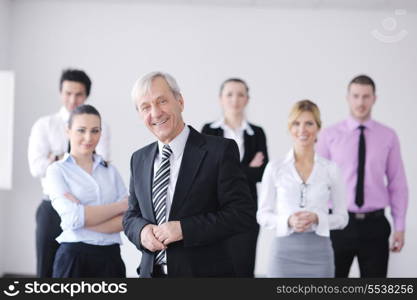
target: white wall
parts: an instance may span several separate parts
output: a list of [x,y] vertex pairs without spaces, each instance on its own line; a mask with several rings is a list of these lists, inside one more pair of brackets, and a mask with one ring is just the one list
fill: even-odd
[[[9,47],[9,37],[10,27],[9,23],[10,19],[10,0],[0,0],[0,70],[5,70],[9,68],[9,57],[8,53]],[[0,240],[3,241],[5,240],[5,219],[6,213],[5,208],[5,202],[9,200],[9,196],[11,193],[7,191],[2,191],[0,188]],[[5,243],[1,241],[0,246],[0,258],[4,257],[4,251]],[[3,259],[0,259],[0,277],[3,273]]]
[[2,142],[2,147],[0,147],[0,190],[10,190],[12,187],[12,175],[13,133],[13,129],[14,125],[13,121],[14,111],[13,112],[14,104],[14,75],[13,71],[7,70],[0,70],[0,107],[2,108],[0,111],[0,128],[3,128],[0,132],[0,139]]
[[[7,231],[4,239],[8,241],[3,256],[4,272],[34,273],[35,265],[34,216],[41,194],[39,182],[30,176],[26,160],[27,140],[32,125],[38,117],[58,110],[58,79],[62,69],[69,66],[84,68],[93,78],[91,103],[97,106],[112,129],[112,143],[113,161],[128,183],[130,153],[153,140],[136,115],[129,97],[131,87],[136,77],[146,72],[159,69],[173,73],[182,88],[185,100],[185,119],[198,129],[206,122],[219,117],[217,94],[221,81],[230,76],[238,76],[247,80],[251,89],[251,102],[248,108],[248,118],[266,130],[271,158],[277,158],[285,154],[291,145],[286,130],[286,119],[291,103],[302,98],[310,98],[321,106],[325,126],[347,116],[347,109],[344,98],[347,83],[353,76],[363,72],[370,74],[376,80],[379,97],[374,114],[375,118],[388,124],[398,132],[402,143],[402,151],[410,184],[410,206],[407,224],[407,242],[404,251],[391,257],[389,275],[395,277],[416,276],[417,227],[416,206],[413,199],[417,188],[411,184],[417,173],[414,142],[417,136],[413,129],[417,90],[414,82],[417,77],[417,38],[415,32],[417,21],[415,9],[407,9],[405,16],[395,16],[392,10],[303,8],[295,9],[256,6],[205,6],[137,4],[133,1],[100,1],[14,0],[12,6],[10,59],[12,68],[16,71],[15,144],[14,172],[15,188],[5,203]],[[373,29],[383,30],[381,22],[390,15],[395,17],[399,27],[410,32],[403,40],[392,44],[382,42],[371,35]],[[127,243],[122,250],[130,276],[134,276],[139,257],[131,245]],[[257,273],[262,274],[265,269],[268,239],[260,240]]]
[[0,0],[0,69],[4,69],[8,68],[8,60],[9,40],[8,42],[9,37],[10,25],[9,27],[10,11],[10,0]]

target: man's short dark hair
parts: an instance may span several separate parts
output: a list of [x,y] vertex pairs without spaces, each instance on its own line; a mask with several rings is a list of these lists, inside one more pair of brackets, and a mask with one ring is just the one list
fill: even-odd
[[376,90],[376,87],[374,81],[368,76],[363,74],[355,77],[351,80],[348,86],[348,90],[349,90],[351,85],[354,84],[369,85],[372,87],[374,94]]
[[60,91],[62,90],[62,86],[64,81],[73,81],[78,82],[84,85],[86,92],[87,97],[89,96],[91,88],[91,81],[87,74],[82,70],[72,69],[65,69],[67,70],[63,70],[60,80]]

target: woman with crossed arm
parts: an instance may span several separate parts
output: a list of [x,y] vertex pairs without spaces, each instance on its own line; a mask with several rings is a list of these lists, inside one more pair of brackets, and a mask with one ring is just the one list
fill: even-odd
[[[257,182],[261,181],[265,167],[268,162],[268,157],[266,137],[262,128],[253,124],[248,122],[246,118],[246,108],[249,101],[249,88],[246,82],[239,78],[229,78],[221,84],[219,95],[219,99],[223,114],[222,118],[214,122],[203,125],[202,133],[210,135],[220,136],[235,140],[238,146],[242,168],[246,176],[253,200],[257,205]],[[228,245],[234,265],[235,272],[237,277],[254,277],[255,257],[259,227],[248,232],[239,234],[230,238]]]
[[101,132],[101,120],[100,115],[94,107],[89,105],[81,105],[72,112],[69,119],[67,131],[70,143],[70,150],[63,159],[50,165],[47,170],[47,184],[53,207],[58,213],[61,219],[62,234],[58,236],[57,240],[60,244],[55,257],[53,268],[53,277],[57,278],[65,277],[125,277],[125,267],[120,255],[120,247],[121,241],[119,232],[122,231],[122,215],[127,209],[127,190],[120,175],[114,166],[104,161],[102,157],[95,153],[95,148],[99,141]]

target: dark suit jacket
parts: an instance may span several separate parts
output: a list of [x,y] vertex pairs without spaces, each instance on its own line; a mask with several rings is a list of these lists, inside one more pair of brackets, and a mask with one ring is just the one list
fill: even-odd
[[[245,149],[243,159],[241,163],[243,170],[247,177],[252,196],[255,201],[257,200],[257,194],[256,183],[262,180],[263,173],[269,159],[267,150],[266,137],[264,132],[262,128],[249,123],[254,132],[254,135],[249,135],[245,130],[244,135],[244,147]],[[210,135],[220,136],[224,136],[223,128],[210,128],[211,123],[209,123],[204,125],[202,129],[202,133]],[[264,161],[262,166],[258,167],[249,167],[249,165],[252,160],[257,152],[261,152],[265,155]]]
[[[233,140],[199,134],[190,126],[190,133],[185,147],[169,216],[169,221],[180,221],[183,234],[183,240],[170,244],[167,249],[168,277],[205,277],[216,276],[225,277],[234,276],[233,266],[226,245],[227,238],[237,233],[247,231],[256,226],[256,209],[253,203],[246,180],[239,163],[238,147]],[[141,277],[152,277],[154,254],[143,247],[140,242],[140,233],[143,227],[148,224],[156,224],[152,202],[151,188],[152,184],[154,159],[158,150],[157,141],[133,153],[131,160],[131,172],[129,206],[122,223],[127,236],[143,254],[138,272]]]

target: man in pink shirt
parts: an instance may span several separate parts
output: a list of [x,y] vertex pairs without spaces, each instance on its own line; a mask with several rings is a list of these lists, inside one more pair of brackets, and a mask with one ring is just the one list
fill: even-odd
[[[353,78],[348,87],[347,99],[350,109],[350,114],[349,118],[322,131],[318,140],[316,150],[320,155],[337,163],[341,169],[346,184],[346,188],[349,214],[349,224],[345,229],[332,231],[331,236],[335,253],[336,277],[347,277],[354,257],[358,258],[361,277],[387,277],[389,249],[394,252],[400,252],[404,244],[405,221],[408,199],[408,189],[400,149],[399,140],[393,129],[371,119],[372,108],[376,100],[375,85],[372,79],[364,74]],[[384,214],[386,206],[390,207],[393,223],[394,234],[390,247],[389,238],[391,231],[390,225]]]

